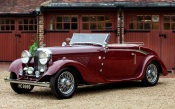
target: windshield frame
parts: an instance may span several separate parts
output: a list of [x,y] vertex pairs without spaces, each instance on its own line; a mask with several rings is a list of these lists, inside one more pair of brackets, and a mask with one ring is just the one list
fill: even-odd
[[[110,33],[74,33],[71,39],[69,44],[72,45],[87,45],[85,44],[90,45],[88,44],[92,45],[95,45],[104,46],[102,45],[107,44],[110,36]],[[89,35],[89,38],[97,37],[101,37],[102,39],[102,41],[101,42],[93,41],[95,42],[91,41],[76,41],[75,38],[78,37],[82,37],[80,36],[84,37],[88,37]]]

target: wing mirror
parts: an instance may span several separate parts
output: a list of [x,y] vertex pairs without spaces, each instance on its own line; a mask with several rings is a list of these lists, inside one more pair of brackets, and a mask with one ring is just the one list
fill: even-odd
[[107,43],[105,41],[102,46],[103,48],[107,48]]
[[[64,43],[63,41],[62,46],[67,46],[67,43],[65,41]],[[66,38],[66,41],[69,42],[71,39],[72,38]]]
[[66,38],[66,40],[68,43],[71,39],[72,38]]
[[63,47],[67,45],[66,42],[63,42],[62,45]]
[[107,52],[107,43],[105,41],[102,46],[105,53]]

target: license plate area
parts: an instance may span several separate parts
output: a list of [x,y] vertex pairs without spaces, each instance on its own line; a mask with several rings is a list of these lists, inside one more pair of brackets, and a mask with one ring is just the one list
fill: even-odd
[[33,87],[31,85],[25,84],[18,84],[18,88],[25,89],[31,89]]

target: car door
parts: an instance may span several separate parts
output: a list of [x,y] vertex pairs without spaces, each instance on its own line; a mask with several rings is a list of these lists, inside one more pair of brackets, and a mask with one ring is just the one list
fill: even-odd
[[104,62],[102,75],[106,78],[109,79],[125,79],[133,77],[135,74],[136,76],[137,70],[141,61],[142,60],[140,56],[142,55],[136,51],[138,50],[129,49],[127,48],[123,48],[111,47],[110,49],[109,47],[105,55],[105,59]]
[[97,73],[97,74],[102,72],[102,67],[104,66],[102,66],[104,55],[105,57],[105,51],[104,53],[103,48],[99,47],[100,48],[97,48],[95,52],[86,54],[89,56],[89,62],[88,67],[92,72]]

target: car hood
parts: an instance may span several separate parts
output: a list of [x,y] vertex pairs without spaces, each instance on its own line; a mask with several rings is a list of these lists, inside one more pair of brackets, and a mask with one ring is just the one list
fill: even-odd
[[70,54],[81,53],[85,53],[89,52],[87,53],[98,52],[101,48],[102,47],[94,46],[69,46],[65,47],[47,47],[37,49],[40,50],[49,51],[47,50],[51,51],[51,53],[52,55],[57,54]]

